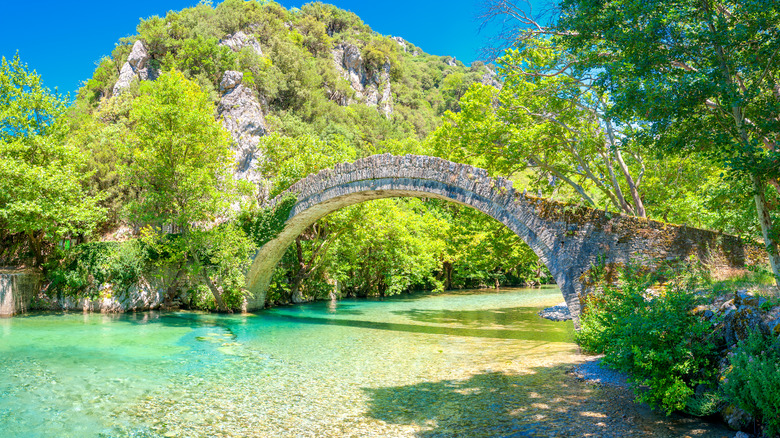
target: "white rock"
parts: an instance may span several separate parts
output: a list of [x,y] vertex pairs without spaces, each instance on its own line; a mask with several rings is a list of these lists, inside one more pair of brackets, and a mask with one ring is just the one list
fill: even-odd
[[217,111],[223,125],[233,138],[234,142],[233,147],[237,164],[235,178],[253,182],[259,187],[263,187],[263,179],[258,168],[262,158],[257,149],[261,137],[267,134],[262,107],[252,90],[240,83],[238,76],[239,72],[229,71],[224,74],[221,85],[226,91],[218,104]]
[[[387,61],[380,70],[369,75],[358,47],[347,43],[341,43],[333,51],[333,59],[337,68],[344,78],[350,82],[351,87],[355,92],[355,98],[369,106],[377,106],[387,116],[393,113],[390,77],[390,65]],[[340,99],[339,101],[347,104],[352,103],[351,99]]]
[[119,77],[113,88],[113,95],[115,96],[119,94],[130,85],[132,81],[136,78],[140,80],[155,80],[158,72],[149,65],[150,57],[146,48],[142,42],[138,39],[134,44],[126,62],[122,66]]
[[246,34],[242,31],[238,31],[235,33],[227,36],[220,40],[219,45],[226,46],[235,52],[239,52],[246,47],[250,47],[257,55],[262,56],[263,54],[259,43],[255,37]]
[[220,91],[224,93],[232,90],[242,82],[243,76],[243,72],[233,71],[226,71],[220,83]]

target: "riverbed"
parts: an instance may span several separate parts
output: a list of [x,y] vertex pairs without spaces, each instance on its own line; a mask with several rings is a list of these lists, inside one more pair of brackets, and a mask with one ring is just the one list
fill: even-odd
[[0,435],[6,437],[405,437],[666,436],[717,437],[734,436],[722,427],[683,417],[666,418],[632,402],[628,390],[587,384],[567,372],[586,359],[573,342],[573,323],[546,321],[537,315],[539,309],[562,301],[558,288],[477,290],[438,294],[424,293],[382,299],[329,301],[271,309],[248,315],[218,315],[190,312],[124,314],[120,315],[44,313],[0,320]]

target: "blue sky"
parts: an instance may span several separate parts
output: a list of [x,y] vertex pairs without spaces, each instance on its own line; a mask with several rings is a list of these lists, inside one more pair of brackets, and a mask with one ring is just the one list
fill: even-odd
[[[128,2],[42,0],[31,3],[23,1],[6,1],[0,10],[0,55],[10,59],[18,51],[22,60],[41,75],[47,87],[74,94],[82,82],[90,77],[99,58],[110,54],[119,38],[134,34],[140,19],[155,15],[163,15],[169,10],[179,10],[196,4],[198,0],[139,0]],[[479,49],[487,43],[488,32],[479,33],[479,23],[476,19],[479,12],[479,0],[422,1],[418,0],[398,0],[391,2],[376,2],[364,0],[334,0],[328,2],[355,13],[377,32],[387,35],[401,36],[431,54],[454,56],[467,64],[479,58]],[[306,1],[279,1],[286,8],[301,6]]]

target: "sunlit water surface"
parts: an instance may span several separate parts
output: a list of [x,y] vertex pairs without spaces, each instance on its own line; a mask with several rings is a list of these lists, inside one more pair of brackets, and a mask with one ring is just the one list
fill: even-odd
[[[572,341],[573,323],[554,323],[537,317],[538,309],[562,301],[558,288],[473,291],[406,296],[380,300],[344,300],[273,309],[250,315],[223,316],[200,313],[143,313],[119,315],[45,313],[0,320],[0,437],[127,437],[229,436],[233,437],[342,436],[612,436],[621,436],[610,424],[610,412],[598,403],[611,396],[564,373],[566,366],[583,360]],[[646,425],[639,416],[636,435],[654,436],[671,426]]]

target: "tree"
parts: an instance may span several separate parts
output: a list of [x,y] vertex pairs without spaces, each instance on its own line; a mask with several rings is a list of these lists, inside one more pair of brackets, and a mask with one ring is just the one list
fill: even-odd
[[[120,167],[125,183],[138,193],[138,197],[129,204],[130,219],[150,225],[160,234],[162,227],[169,225],[181,232],[178,245],[168,245],[168,256],[175,264],[180,276],[190,257],[195,261],[193,268],[200,274],[213,294],[220,311],[228,310],[221,297],[222,293],[210,273],[218,270],[203,269],[208,266],[200,247],[210,240],[202,234],[209,230],[214,221],[231,213],[230,206],[239,200],[239,187],[233,177],[232,170],[235,165],[230,147],[229,135],[214,117],[214,106],[198,85],[188,80],[178,70],[161,75],[155,82],[145,82],[141,88],[141,96],[134,102],[129,119],[131,133],[126,149],[129,159]],[[221,255],[225,251],[215,250]]]
[[780,3],[770,2],[723,0],[636,1],[618,0],[595,2],[587,0],[563,0],[556,30],[562,43],[578,54],[577,69],[591,72],[596,78],[596,85],[609,92],[614,104],[609,113],[613,119],[629,120],[636,118],[647,122],[643,137],[664,151],[684,152],[699,150],[725,166],[736,179],[745,178],[751,182],[756,211],[774,274],[780,285],[780,255],[778,251],[778,237],[766,198],[767,183],[780,191],[780,151],[777,146],[780,125]]
[[103,210],[96,205],[97,198],[87,196],[82,184],[85,158],[78,149],[65,143],[68,127],[63,117],[67,100],[45,88],[39,75],[22,63],[17,55],[10,63],[3,57],[0,63],[0,227],[11,233],[23,233],[27,238],[37,266],[44,263],[44,247],[47,242],[55,242],[63,237],[90,233],[103,217]]

